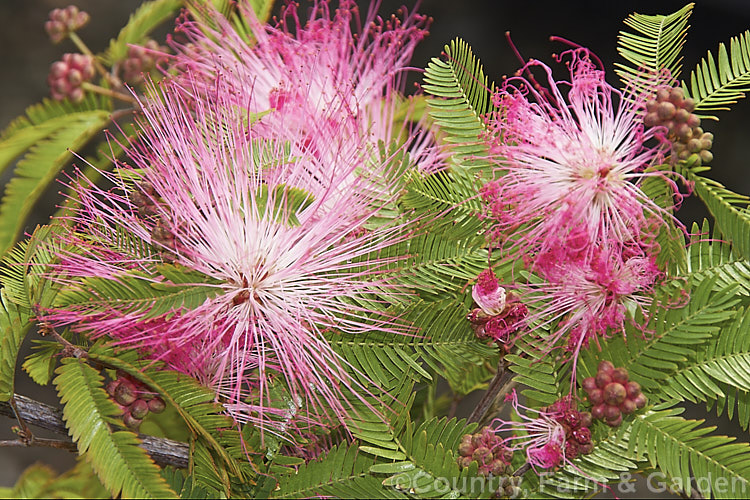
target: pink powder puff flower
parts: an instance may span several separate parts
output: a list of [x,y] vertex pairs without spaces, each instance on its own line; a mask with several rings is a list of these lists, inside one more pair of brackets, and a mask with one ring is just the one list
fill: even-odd
[[[77,232],[67,240],[77,250],[62,254],[57,278],[69,291],[43,318],[55,326],[66,325],[95,339],[107,335],[213,387],[229,413],[238,421],[249,422],[283,433],[298,414],[308,414],[324,423],[332,418],[344,419],[351,409],[342,394],[364,400],[378,390],[361,386],[347,371],[347,365],[323,337],[326,330],[345,336],[375,329],[396,334],[412,332],[409,326],[381,311],[400,298],[401,291],[385,277],[386,267],[399,258],[372,258],[372,254],[407,237],[408,232],[398,219],[384,225],[371,222],[383,205],[394,201],[392,181],[382,181],[383,192],[372,193],[373,185],[356,174],[364,159],[342,141],[320,142],[326,160],[308,150],[291,149],[284,136],[261,135],[270,129],[259,127],[223,92],[204,93],[200,83],[189,87],[189,75],[182,75],[179,85],[170,81],[150,90],[151,101],[144,102],[140,138],[126,148],[130,163],[107,177],[116,187],[108,191],[83,182],[76,188],[83,207],[73,216]],[[76,294],[87,294],[87,279],[103,278],[122,284],[134,278],[156,287],[171,285],[160,269],[164,262],[203,277],[194,285],[211,290],[197,307],[186,306],[153,316],[149,307],[134,307],[133,302],[98,295],[75,301]],[[154,249],[148,258],[136,246],[122,244],[122,232]],[[345,141],[361,145],[367,138],[348,134]],[[334,189],[345,178],[352,188],[346,193]],[[288,389],[288,398],[274,397],[280,384]],[[325,123],[335,133],[335,119]]]
[[[544,412],[526,407],[520,404],[514,388],[506,397],[506,401],[510,401],[512,406],[521,420],[520,422],[509,420],[496,419],[493,423],[497,433],[508,432],[513,434],[503,439],[503,446],[512,451],[521,450],[525,452],[528,462],[531,466],[546,469],[553,469],[559,467],[562,463],[567,461],[565,452],[566,446],[566,430],[559,421],[563,415],[563,411],[550,411]],[[536,413],[536,418],[528,415],[532,413]],[[526,412],[520,412],[521,408]]]
[[654,258],[637,247],[602,246],[593,251],[585,259],[572,241],[540,254],[537,260],[538,274],[547,281],[526,285],[530,293],[524,299],[533,310],[527,321],[538,326],[553,323],[559,319],[555,329],[544,338],[549,350],[565,338],[563,348],[571,353],[573,361],[573,384],[575,381],[575,370],[579,353],[591,340],[599,337],[608,338],[611,332],[621,332],[624,336],[626,318],[637,310],[646,311],[652,302],[651,295],[654,283],[661,277]]
[[[489,207],[489,215],[496,222],[495,235],[505,234],[520,253],[545,252],[562,244],[573,231],[583,237],[579,244],[582,252],[589,257],[600,244],[640,242],[650,217],[664,212],[641,191],[639,184],[647,175],[662,175],[644,171],[661,159],[659,128],[644,129],[642,117],[645,111],[644,97],[630,91],[623,93],[610,86],[605,80],[603,71],[594,66],[587,49],[568,50],[573,59],[568,64],[571,74],[571,82],[556,82],[549,67],[536,60],[530,61],[518,74],[536,67],[541,68],[547,75],[548,89],[538,89],[523,77],[510,78],[494,97],[498,112],[487,119],[492,135],[490,150],[497,158],[502,175],[484,188],[483,195]],[[510,232],[523,226],[523,235],[516,239]],[[563,87],[570,87],[565,96]]]
[[[409,122],[413,110],[396,96],[403,89],[408,63],[418,42],[426,35],[427,17],[403,10],[403,19],[394,15],[385,21],[376,15],[379,3],[374,1],[364,21],[360,17],[356,3],[351,0],[341,0],[338,8],[332,12],[328,1],[315,0],[309,11],[307,22],[300,20],[297,3],[286,4],[277,27],[261,25],[248,2],[240,2],[239,7],[252,35],[252,45],[242,38],[228,21],[214,12],[209,15],[216,27],[190,21],[183,22],[178,29],[190,39],[188,44],[171,44],[178,53],[175,64],[201,76],[204,86],[236,97],[234,104],[253,113],[269,113],[262,116],[259,122],[280,132],[291,131],[288,138],[315,150],[315,144],[310,140],[321,137],[317,129],[325,124],[325,120],[344,121],[350,129],[347,133],[369,136],[370,154],[377,154],[380,141],[389,144],[400,136],[408,140],[411,154],[420,169],[430,171],[439,167],[442,156],[427,131],[412,132]],[[409,107],[404,117],[397,120],[395,114]],[[293,108],[294,113],[276,113]]]

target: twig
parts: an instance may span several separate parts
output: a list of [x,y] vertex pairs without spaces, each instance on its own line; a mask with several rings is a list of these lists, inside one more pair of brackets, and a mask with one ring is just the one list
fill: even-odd
[[109,89],[88,82],[81,83],[81,87],[85,90],[97,93],[105,96],[110,97],[133,104],[137,106],[139,105],[137,99],[129,95]]
[[9,400],[9,404],[13,411],[13,415],[19,424],[20,428],[19,433],[22,441],[28,445],[33,438],[33,434],[27,425],[24,419],[21,415],[17,407],[15,396],[15,394],[12,394]]
[[30,439],[2,440],[0,442],[0,447],[31,447],[35,446],[48,447],[67,450],[68,451],[76,451],[77,449],[76,445],[72,441],[40,438],[34,436]]
[[527,462],[528,463],[525,463],[515,471],[513,472],[512,476],[517,477],[523,476],[531,467],[531,464]]
[[[68,436],[68,432],[62,417],[62,410],[17,394],[13,395],[19,416],[30,425],[48,430],[55,433]],[[138,435],[142,442],[139,446],[147,452],[157,464],[164,466],[169,465],[179,468],[188,468],[188,444],[168,439],[144,435]],[[10,403],[6,402],[0,402],[0,415],[4,415],[12,418],[16,415]],[[50,442],[58,440],[45,440],[39,443],[39,438],[33,438],[29,445],[51,446]],[[77,448],[69,438],[59,443],[70,443],[70,447],[66,445],[54,446],[73,451]],[[7,446],[23,446],[20,444],[3,444]]]
[[483,420],[485,415],[492,405],[501,388],[505,384],[507,376],[513,376],[506,370],[508,363],[503,359],[501,359],[495,376],[490,383],[485,394],[478,404],[474,409],[468,419],[468,422],[479,422]]
[[63,337],[51,326],[44,323],[40,323],[39,328],[39,333],[43,336],[50,335],[61,344],[63,345],[63,349],[60,354],[63,357],[87,358],[88,354],[85,350],[73,344]]

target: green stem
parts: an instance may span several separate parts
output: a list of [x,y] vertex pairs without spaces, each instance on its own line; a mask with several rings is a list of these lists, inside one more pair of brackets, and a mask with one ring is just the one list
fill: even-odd
[[80,51],[84,54],[92,58],[95,67],[102,77],[111,82],[111,76],[101,64],[93,53],[82,40],[78,37],[76,33],[73,32],[69,34],[69,37]]
[[129,95],[109,89],[93,84],[89,82],[83,82],[81,85],[83,89],[92,92],[98,93],[106,96],[124,101],[134,105],[138,106],[138,101],[133,97]]

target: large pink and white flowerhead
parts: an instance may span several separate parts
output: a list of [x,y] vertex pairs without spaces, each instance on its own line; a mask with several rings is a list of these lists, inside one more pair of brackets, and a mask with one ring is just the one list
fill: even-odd
[[213,26],[197,21],[184,22],[179,29],[189,38],[189,43],[172,45],[178,54],[175,61],[177,67],[188,68],[193,75],[198,75],[206,88],[227,94],[236,105],[253,113],[294,109],[293,114],[268,113],[259,120],[260,124],[288,133],[289,139],[316,149],[312,139],[322,139],[318,130],[327,121],[336,121],[339,134],[365,135],[370,148],[376,152],[381,141],[389,144],[400,136],[411,141],[412,154],[422,169],[433,169],[441,157],[426,131],[411,135],[409,122],[412,110],[398,94],[403,89],[409,62],[416,46],[426,35],[427,17],[404,9],[402,18],[394,15],[385,20],[376,15],[380,2],[373,2],[365,18],[361,18],[356,3],[351,0],[341,0],[334,10],[328,1],[314,0],[306,20],[301,19],[298,3],[287,3],[276,27],[260,24],[248,1],[238,3],[252,41],[238,33],[229,21],[212,13]]
[[[384,204],[391,203],[398,190],[388,181],[383,181],[383,192],[373,193],[373,184],[356,173],[374,159],[362,153],[367,137],[349,134],[344,141],[319,141],[322,155],[291,143],[268,127],[257,127],[246,111],[234,105],[235,96],[204,92],[199,76],[194,86],[186,73],[178,83],[168,82],[150,90],[150,99],[143,102],[140,138],[126,147],[128,161],[107,177],[115,186],[108,191],[83,182],[76,188],[83,207],[73,216],[77,231],[67,239],[77,250],[61,255],[57,279],[67,287],[44,319],[54,325],[66,325],[95,339],[107,335],[215,388],[228,411],[237,419],[281,431],[273,422],[285,424],[297,411],[324,421],[343,417],[351,409],[347,400],[365,400],[379,389],[358,384],[343,359],[334,351],[324,335],[344,336],[375,329],[396,334],[410,332],[409,327],[383,311],[402,294],[386,277],[387,268],[396,258],[373,257],[380,250],[409,236],[398,218],[388,223],[372,221]],[[335,189],[345,178],[352,188],[345,192]]]
[[500,177],[484,188],[483,194],[489,206],[489,215],[496,223],[495,231],[505,239],[516,228],[522,227],[522,235],[511,236],[512,243],[523,252],[547,251],[562,244],[574,233],[579,237],[580,250],[589,254],[599,245],[640,242],[653,215],[660,217],[662,211],[641,190],[639,183],[650,174],[645,170],[660,161],[661,151],[658,128],[644,129],[643,122],[645,103],[643,97],[631,92],[624,93],[607,84],[603,71],[595,66],[585,49],[569,50],[570,81],[554,81],[550,67],[533,59],[518,74],[538,68],[546,74],[548,87],[535,86],[522,76],[509,78],[493,98],[498,111],[487,120],[492,134],[490,149],[500,168]]

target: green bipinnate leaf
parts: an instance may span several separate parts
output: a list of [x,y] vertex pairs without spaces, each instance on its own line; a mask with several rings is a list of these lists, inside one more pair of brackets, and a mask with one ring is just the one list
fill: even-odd
[[109,47],[103,56],[104,61],[110,64],[127,58],[128,44],[141,44],[145,42],[149,33],[163,22],[174,18],[177,11],[183,4],[183,0],[151,0],[143,3],[131,16],[128,22],[122,29],[116,38],[111,41]]
[[[23,232],[27,218],[49,184],[53,182],[63,167],[71,160],[73,151],[81,148],[109,122],[109,112],[104,110],[96,110],[75,113],[59,118],[55,118],[48,123],[31,128],[23,128],[6,141],[16,141],[18,135],[33,136],[34,140],[33,145],[16,167],[13,178],[7,183],[0,208],[0,254],[4,254]],[[24,151],[28,145],[23,141],[18,141],[17,146],[12,153]],[[49,130],[48,134],[37,137],[39,130]],[[0,151],[4,150],[0,144]]]
[[750,90],[750,30],[738,36],[731,38],[729,52],[723,42],[719,46],[717,55],[718,65],[710,51],[691,73],[688,92],[688,82],[683,82],[682,86],[686,96],[694,98],[696,104],[694,113],[703,118],[718,120],[716,116],[709,114],[716,111],[729,110],[729,105],[736,103],[738,99],[744,98],[746,92]]
[[19,349],[31,325],[29,313],[9,300],[4,289],[0,289],[0,335],[3,335],[0,339],[0,401],[7,401],[12,397],[14,390],[16,363]]
[[484,115],[494,109],[491,99],[495,84],[490,84],[479,61],[474,55],[469,45],[458,37],[445,47],[446,61],[434,57],[426,67],[423,86],[425,91],[439,99],[427,99],[429,113],[446,137],[447,142],[452,145],[453,158],[468,166],[478,168],[485,167],[485,162],[480,158],[487,155],[486,145],[480,137],[485,130]]
[[688,23],[694,4],[690,3],[675,13],[668,15],[648,15],[633,13],[624,22],[633,32],[621,31],[618,37],[617,51],[629,64],[616,63],[616,72],[625,85],[630,85],[646,93],[654,92],[652,88],[656,77],[666,71],[670,78],[679,78],[682,66],[682,58],[681,51],[686,39]]
[[133,432],[117,429],[123,424],[115,418],[122,412],[103,389],[103,378],[97,371],[81,360],[67,357],[58,369],[55,384],[64,406],[63,417],[80,454],[84,456],[109,492],[115,497],[120,496],[131,498],[177,498],[161,476],[158,468],[144,450],[138,446],[139,441]]
[[699,164],[697,155],[693,155],[686,163],[680,163],[677,168],[679,172],[685,175],[686,179],[694,184],[694,191],[705,204],[711,214],[715,218],[716,224],[724,237],[731,242],[735,251],[746,259],[750,259],[750,212],[748,208],[750,204],[750,197],[731,191],[718,182],[700,175],[710,168]]

